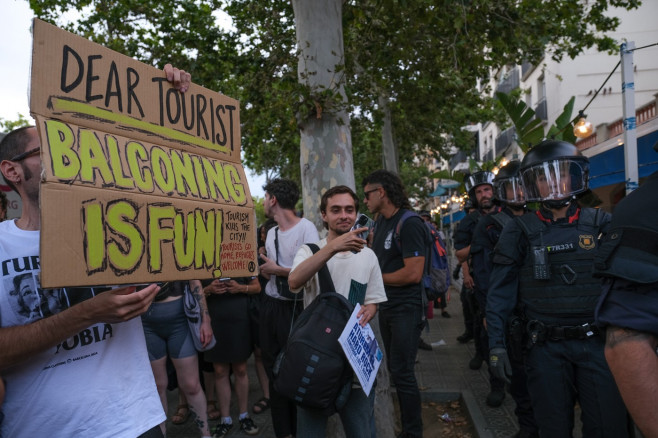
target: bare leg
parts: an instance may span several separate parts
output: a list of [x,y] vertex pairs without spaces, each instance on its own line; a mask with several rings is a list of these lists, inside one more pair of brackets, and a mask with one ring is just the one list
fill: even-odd
[[215,400],[215,376],[214,372],[210,372],[204,371],[203,373],[205,388],[206,397],[208,401]]
[[235,381],[235,390],[238,403],[239,415],[248,412],[248,396],[249,384],[247,370],[247,363],[246,362],[233,363],[233,370]]
[[215,377],[216,387],[215,387],[218,399],[220,412],[222,417],[230,417],[230,411],[231,389],[229,377],[230,369],[230,364],[226,363],[213,363],[215,371]]
[[196,416],[195,421],[203,437],[204,436],[210,436],[207,415],[207,407],[206,398],[200,383],[198,369],[198,359],[196,354],[189,357],[177,359],[172,359],[178,378],[179,390],[185,394],[192,411]]
[[258,380],[264,397],[268,399],[270,398],[269,389],[269,380],[266,372],[264,366],[262,358],[262,352],[260,347],[254,346],[254,358],[255,368]]
[[658,358],[656,351],[658,340],[654,335],[617,327],[609,327],[607,331],[606,340],[605,356],[626,406],[638,427],[645,436],[650,437],[658,436],[658,417],[655,412],[655,408],[658,404]]

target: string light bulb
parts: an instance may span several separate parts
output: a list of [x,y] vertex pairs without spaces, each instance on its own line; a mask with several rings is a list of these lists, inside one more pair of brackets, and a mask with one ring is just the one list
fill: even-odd
[[589,137],[593,132],[593,127],[592,123],[586,120],[586,115],[581,110],[579,113],[579,119],[574,126],[573,132],[576,137],[581,139]]

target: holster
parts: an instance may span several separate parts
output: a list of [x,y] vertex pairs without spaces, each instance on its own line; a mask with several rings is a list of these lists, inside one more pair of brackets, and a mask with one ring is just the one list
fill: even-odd
[[525,321],[520,316],[515,316],[510,319],[507,327],[508,333],[508,353],[511,359],[517,361],[522,361],[524,353],[526,341]]

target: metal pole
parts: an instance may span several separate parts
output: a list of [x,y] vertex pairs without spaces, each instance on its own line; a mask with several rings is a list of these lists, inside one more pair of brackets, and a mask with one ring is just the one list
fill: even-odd
[[624,145],[626,186],[626,196],[634,190],[638,188],[639,177],[638,164],[637,138],[636,123],[636,115],[634,95],[635,89],[634,83],[633,60],[633,52],[636,43],[632,42],[623,43],[620,47],[622,82],[623,114]]

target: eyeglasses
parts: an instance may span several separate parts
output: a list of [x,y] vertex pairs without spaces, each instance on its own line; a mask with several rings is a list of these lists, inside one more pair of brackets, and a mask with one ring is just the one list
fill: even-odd
[[21,161],[36,153],[40,151],[40,147],[37,147],[32,149],[18,155],[14,157],[9,159],[9,161],[13,161],[16,162]]
[[366,191],[364,191],[365,199],[368,200],[369,200],[369,197],[370,193],[374,192],[380,189],[382,187],[376,187],[376,188]]

